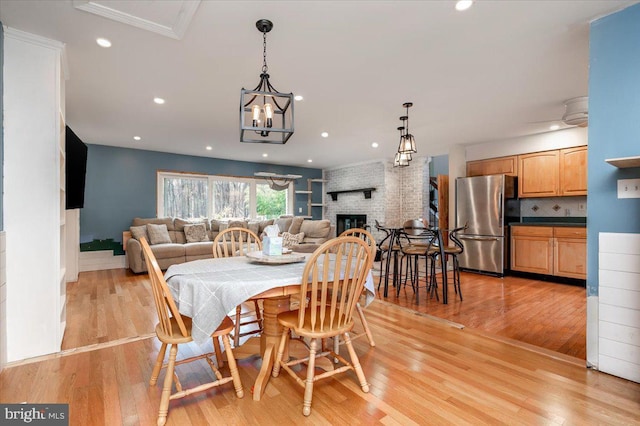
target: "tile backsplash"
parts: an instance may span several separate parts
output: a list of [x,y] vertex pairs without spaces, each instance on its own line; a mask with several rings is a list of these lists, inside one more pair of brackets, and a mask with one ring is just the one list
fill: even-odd
[[587,201],[587,196],[578,196],[576,197],[557,197],[535,198],[524,198],[520,199],[520,211],[521,217],[587,217],[586,207]]

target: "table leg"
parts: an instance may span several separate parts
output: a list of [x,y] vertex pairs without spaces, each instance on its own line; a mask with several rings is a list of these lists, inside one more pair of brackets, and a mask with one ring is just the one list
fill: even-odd
[[268,298],[263,300],[263,332],[260,338],[260,351],[263,360],[261,368],[254,385],[253,396],[253,400],[258,401],[260,400],[264,392],[272,371],[277,348],[282,334],[283,329],[277,321],[277,314],[289,310],[289,296],[280,297]]

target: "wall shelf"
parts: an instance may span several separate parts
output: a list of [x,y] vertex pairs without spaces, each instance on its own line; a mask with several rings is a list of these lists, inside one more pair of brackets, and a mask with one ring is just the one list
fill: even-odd
[[606,162],[618,168],[625,168],[640,167],[640,156],[631,156],[633,157],[628,157],[609,159],[605,159]]
[[324,200],[320,203],[313,203],[312,198],[314,191],[314,187],[317,191],[319,185],[316,184],[320,184],[323,191],[326,180],[319,178],[307,178],[307,190],[295,190],[296,194],[307,194],[307,214],[301,217],[309,218],[309,219],[313,218],[313,208],[317,207],[321,207],[325,205]]
[[327,192],[331,197],[333,201],[337,201],[338,197],[338,194],[343,193],[359,192],[363,192],[365,200],[366,199],[370,199],[371,197],[371,192],[376,190],[376,188],[362,188],[358,189],[344,190],[335,191],[331,191]]

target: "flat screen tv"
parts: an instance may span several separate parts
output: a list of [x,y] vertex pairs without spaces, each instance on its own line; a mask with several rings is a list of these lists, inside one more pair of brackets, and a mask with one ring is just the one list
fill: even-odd
[[66,148],[65,160],[66,186],[66,209],[70,209],[83,208],[84,204],[85,179],[88,148],[68,126],[66,126],[65,144]]

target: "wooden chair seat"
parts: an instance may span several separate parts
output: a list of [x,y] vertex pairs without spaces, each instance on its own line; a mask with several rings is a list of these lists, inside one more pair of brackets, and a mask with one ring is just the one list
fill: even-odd
[[[324,320],[319,320],[312,332],[312,320],[311,316],[312,312],[310,310],[306,310],[302,329],[306,329],[305,336],[311,338],[325,338],[348,332],[353,328],[354,324],[353,319],[346,319],[340,322],[340,326],[330,326],[330,308],[326,306],[324,314]],[[278,322],[283,326],[292,329],[297,335],[298,319],[298,310],[281,313],[278,317]],[[323,316],[320,311],[323,308],[318,308],[315,313],[319,319]]]
[[[171,328],[168,333],[164,331],[160,323],[156,325],[155,331],[160,341],[169,344],[182,344],[192,342],[191,332],[192,326],[192,319],[189,317],[181,315],[182,320],[186,328],[187,332],[186,336],[181,334],[177,319],[171,316],[170,320]],[[213,338],[222,336],[222,335],[231,333],[234,328],[234,323],[227,315],[212,336]]]

